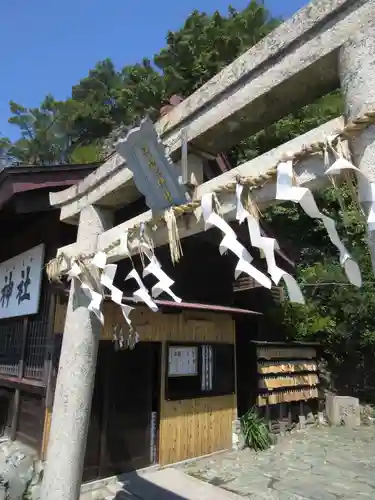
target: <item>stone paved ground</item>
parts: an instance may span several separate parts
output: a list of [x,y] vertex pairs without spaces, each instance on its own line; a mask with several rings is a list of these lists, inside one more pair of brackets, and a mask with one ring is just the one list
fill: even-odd
[[285,438],[272,449],[257,454],[249,450],[234,452],[228,452],[194,462],[184,466],[184,471],[198,478],[252,500],[358,500],[375,499],[375,426],[352,429],[343,427],[310,429],[306,432],[297,432]]

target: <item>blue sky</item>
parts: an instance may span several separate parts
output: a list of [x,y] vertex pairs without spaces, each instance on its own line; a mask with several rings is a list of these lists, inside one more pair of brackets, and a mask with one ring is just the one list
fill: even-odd
[[[27,107],[37,106],[47,93],[51,93],[58,99],[64,99],[69,96],[72,86],[88,74],[88,70],[100,60],[110,57],[118,67],[137,62],[146,56],[150,58],[165,45],[165,36],[168,30],[177,30],[194,8],[211,13],[215,10],[225,12],[229,3],[239,10],[247,6],[248,0],[66,0],[62,1],[50,0],[1,0],[0,15],[0,46],[2,52],[0,78],[0,137],[4,135],[13,139],[17,138],[17,129],[7,123],[9,116],[9,101],[13,100]],[[266,5],[274,15],[288,17],[306,4],[308,0],[265,0]]]

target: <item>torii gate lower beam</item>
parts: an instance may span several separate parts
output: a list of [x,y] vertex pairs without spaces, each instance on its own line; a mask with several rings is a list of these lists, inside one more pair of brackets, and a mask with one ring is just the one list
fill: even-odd
[[[273,168],[283,155],[300,151],[303,146],[316,142],[323,141],[325,137],[333,134],[344,127],[344,117],[338,117],[258,157],[239,166],[235,169],[225,173],[199,186],[197,192],[197,197],[200,198],[203,194],[211,192],[217,188],[225,185],[233,180],[237,174],[243,177],[253,176],[255,178]],[[322,156],[312,156],[300,162],[296,169],[296,174],[299,184],[314,189],[322,186],[330,181],[324,174],[326,168],[323,161]],[[98,250],[103,250],[127,231],[142,222],[150,222],[152,218],[152,212],[148,211],[100,234],[98,238]],[[263,208],[275,201],[275,183],[270,183],[255,192],[254,201]],[[193,220],[188,226],[179,220],[179,232],[181,239],[204,231],[204,225],[201,219],[198,223],[192,215]],[[235,205],[232,194],[227,197],[221,196],[223,217],[228,221],[235,220]],[[153,232],[153,239],[155,246],[161,246],[168,243],[168,232],[162,227]],[[58,254],[63,253],[67,258],[77,256],[77,248],[75,243],[59,249]],[[115,262],[124,258],[123,252],[117,247],[107,254],[110,262]]]

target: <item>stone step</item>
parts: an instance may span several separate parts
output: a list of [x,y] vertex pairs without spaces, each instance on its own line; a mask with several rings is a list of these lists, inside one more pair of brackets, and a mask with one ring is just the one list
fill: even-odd
[[105,500],[140,500],[140,498],[131,494],[132,493],[126,492],[121,491],[114,495],[109,495],[105,497]]
[[105,486],[103,486],[103,487],[81,493],[80,498],[80,500],[111,500],[115,498],[116,497],[116,500],[118,500],[117,493],[116,491],[110,490]]
[[81,496],[80,500],[241,500],[240,496],[213,485],[202,481],[186,474],[179,470],[169,468],[163,470],[141,473],[142,474],[132,473],[126,476],[122,482],[118,481],[104,486],[97,490],[90,492],[96,496],[88,497]]

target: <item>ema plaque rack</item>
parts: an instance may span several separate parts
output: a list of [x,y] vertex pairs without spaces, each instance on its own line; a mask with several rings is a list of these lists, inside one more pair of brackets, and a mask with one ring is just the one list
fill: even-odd
[[251,343],[254,347],[256,361],[257,389],[256,404],[262,412],[269,423],[272,430],[277,432],[291,426],[297,415],[305,415],[307,407],[313,408],[317,405],[319,393],[319,382],[317,345],[309,343],[289,343],[259,342],[255,341]]

